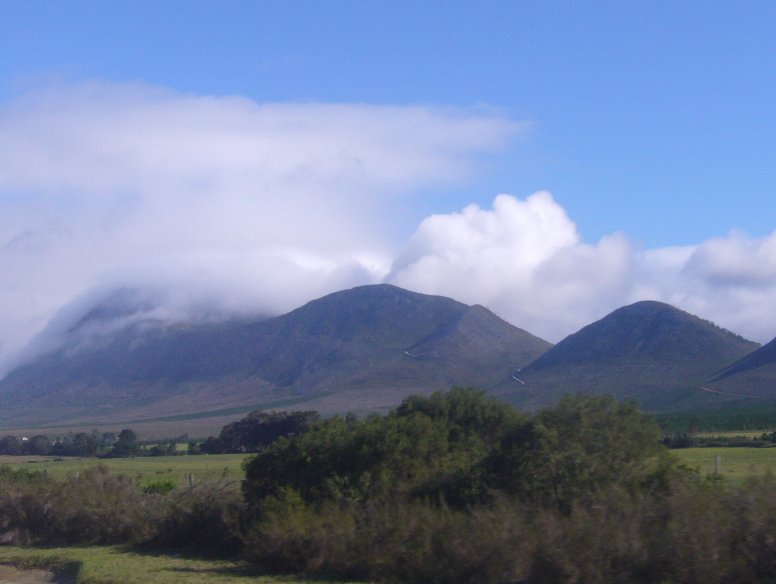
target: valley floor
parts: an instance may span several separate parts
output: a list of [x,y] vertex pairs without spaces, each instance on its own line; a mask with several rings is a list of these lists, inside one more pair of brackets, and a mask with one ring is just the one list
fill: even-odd
[[107,466],[112,472],[129,475],[141,485],[158,480],[170,479],[178,485],[184,485],[187,476],[198,482],[221,480],[233,481],[237,489],[243,477],[242,463],[252,455],[248,454],[219,454],[217,455],[189,455],[104,459],[94,458],[39,456],[30,455],[14,456],[0,455],[0,464],[8,466],[15,470],[44,471],[53,478],[63,478],[68,475],[84,471],[88,468],[99,465]]
[[776,474],[776,448],[719,447],[705,447],[701,448],[686,448],[671,450],[678,459],[689,467],[698,470],[702,476],[714,475],[718,470],[721,477],[734,484],[744,482],[747,478],[768,473]]

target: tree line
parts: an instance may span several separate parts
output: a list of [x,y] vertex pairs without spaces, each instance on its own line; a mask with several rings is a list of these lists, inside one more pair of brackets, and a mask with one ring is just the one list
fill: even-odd
[[152,445],[144,445],[139,441],[136,433],[130,429],[125,429],[117,434],[113,432],[99,433],[95,430],[90,433],[83,432],[69,433],[53,439],[43,434],[36,434],[29,438],[7,435],[0,438],[0,454],[7,455],[75,456],[80,457],[110,457],[153,456],[177,454],[177,440],[173,439],[156,442]]
[[[217,437],[211,436],[204,440],[189,440],[186,435],[171,439],[157,440],[147,444],[139,440],[136,433],[128,427],[117,434],[113,432],[70,433],[54,438],[41,434],[19,438],[13,435],[7,435],[0,438],[0,455],[24,455],[101,457],[165,456],[183,454],[212,454],[257,452],[281,437],[289,437],[303,432],[310,424],[320,419],[318,413],[313,411],[269,412],[258,410],[248,414],[245,418],[224,426]],[[180,451],[177,446],[181,441],[188,444],[186,451]]]
[[707,433],[724,432],[740,430],[773,430],[776,426],[776,407],[765,404],[758,407],[721,407],[717,409],[695,411],[667,412],[655,414],[655,418],[665,434],[670,436],[687,435],[693,435],[697,433]]

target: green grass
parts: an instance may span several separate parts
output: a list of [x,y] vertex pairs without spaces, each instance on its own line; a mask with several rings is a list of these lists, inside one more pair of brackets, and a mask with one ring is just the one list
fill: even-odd
[[768,472],[776,473],[776,448],[716,447],[698,448],[677,449],[672,451],[680,461],[692,468],[698,469],[702,476],[715,474],[716,458],[719,455],[720,465],[720,475],[734,483],[742,482],[749,477]]
[[773,432],[773,429],[768,429],[764,430],[743,430],[712,432],[699,432],[694,435],[697,437],[729,437],[733,438],[737,437],[758,438],[764,434],[769,434]]
[[[45,568],[70,577],[68,581],[78,584],[171,584],[175,583],[210,584],[297,584],[321,582],[323,580],[307,579],[291,576],[274,576],[262,575],[243,562],[226,560],[194,559],[172,555],[149,555],[119,547],[80,547],[43,549],[35,548],[1,547],[0,552],[0,564],[12,565],[23,568]],[[331,580],[326,580],[327,584],[337,584]]]
[[0,464],[7,465],[15,469],[23,469],[31,471],[45,471],[52,477],[61,478],[99,464],[103,464],[115,472],[133,477],[140,485],[162,479],[168,479],[183,485],[187,473],[190,473],[195,481],[210,481],[224,479],[238,483],[243,477],[242,462],[251,455],[241,454],[224,454],[222,455],[192,455],[106,459],[68,457],[59,459],[53,457],[29,456],[0,456]]

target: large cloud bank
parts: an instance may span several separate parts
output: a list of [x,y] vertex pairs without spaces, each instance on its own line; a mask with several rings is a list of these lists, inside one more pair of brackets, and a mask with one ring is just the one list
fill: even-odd
[[762,343],[776,337],[776,316],[770,308],[776,304],[776,233],[759,240],[737,232],[692,246],[643,250],[619,232],[605,237],[593,245],[582,241],[573,222],[548,192],[538,192],[522,200],[509,195],[497,195],[490,210],[472,204],[459,213],[431,216],[424,220],[394,263],[388,281],[422,292],[450,295],[468,302],[484,304],[512,322],[550,340],[557,340],[620,306],[644,299],[668,302]]
[[158,318],[216,317],[226,314],[282,312],[316,296],[353,285],[379,281],[391,264],[396,210],[425,189],[444,189],[475,175],[483,156],[503,148],[524,126],[501,117],[475,111],[424,107],[400,107],[347,104],[260,104],[238,97],[198,97],[146,86],[95,83],[51,88],[26,94],[0,107],[0,272],[0,364],[23,345],[65,304],[78,297],[77,307],[101,300],[112,287],[149,287],[163,305],[154,312]]
[[582,241],[573,221],[548,192],[522,197],[499,194],[490,209],[471,204],[460,212],[426,217],[412,215],[415,199],[455,187],[477,176],[482,159],[504,148],[525,126],[497,115],[472,110],[339,104],[260,104],[238,97],[198,97],[146,86],[96,83],[36,91],[0,106],[0,308],[0,372],[9,367],[37,333],[33,346],[46,349],[92,307],[121,290],[141,290],[143,316],[172,321],[284,312],[325,293],[355,285],[385,281],[422,292],[441,294],[487,306],[512,323],[554,341],[625,303],[647,298],[667,301],[761,342],[776,336],[776,317],[768,313],[776,298],[776,235],[758,240],[737,232],[690,247],[644,250],[619,232],[592,243]]

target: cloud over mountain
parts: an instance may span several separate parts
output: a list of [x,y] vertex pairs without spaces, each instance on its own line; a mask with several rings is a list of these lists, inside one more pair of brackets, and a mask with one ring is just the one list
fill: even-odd
[[445,189],[475,174],[481,157],[501,148],[525,126],[495,115],[461,109],[306,103],[261,104],[239,97],[192,96],[149,86],[97,82],[55,87],[28,93],[0,106],[0,270],[8,276],[0,287],[0,352],[4,357],[24,344],[64,304],[96,287],[135,286],[176,290],[179,307],[209,305],[214,312],[284,311],[328,291],[379,280],[391,263],[396,208],[426,188]]
[[152,299],[153,318],[206,320],[234,315],[281,313],[329,292],[362,284],[388,282],[419,292],[440,294],[489,307],[515,325],[555,341],[620,306],[644,299],[662,300],[762,342],[776,335],[776,234],[758,239],[736,232],[691,246],[643,249],[623,233],[613,233],[595,242],[583,242],[573,218],[545,191],[522,198],[506,194],[496,196],[490,209],[474,203],[457,212],[425,216],[438,193],[457,191],[484,170],[481,162],[506,148],[528,126],[482,109],[301,103],[262,104],[240,97],[195,96],[144,85],[99,82],[35,90],[0,105],[0,315],[0,373],[31,338],[45,329],[35,346],[43,348],[115,289],[141,290]]
[[760,240],[736,232],[692,246],[642,250],[623,233],[609,235],[592,244],[582,241],[572,220],[548,192],[538,192],[522,200],[509,195],[496,196],[491,210],[472,205],[458,213],[426,217],[395,261],[387,280],[419,292],[444,294],[490,307],[503,317],[539,335],[555,341],[620,306],[641,300],[660,300],[692,312],[761,342],[776,336],[776,317],[769,308],[776,302],[776,233]]

